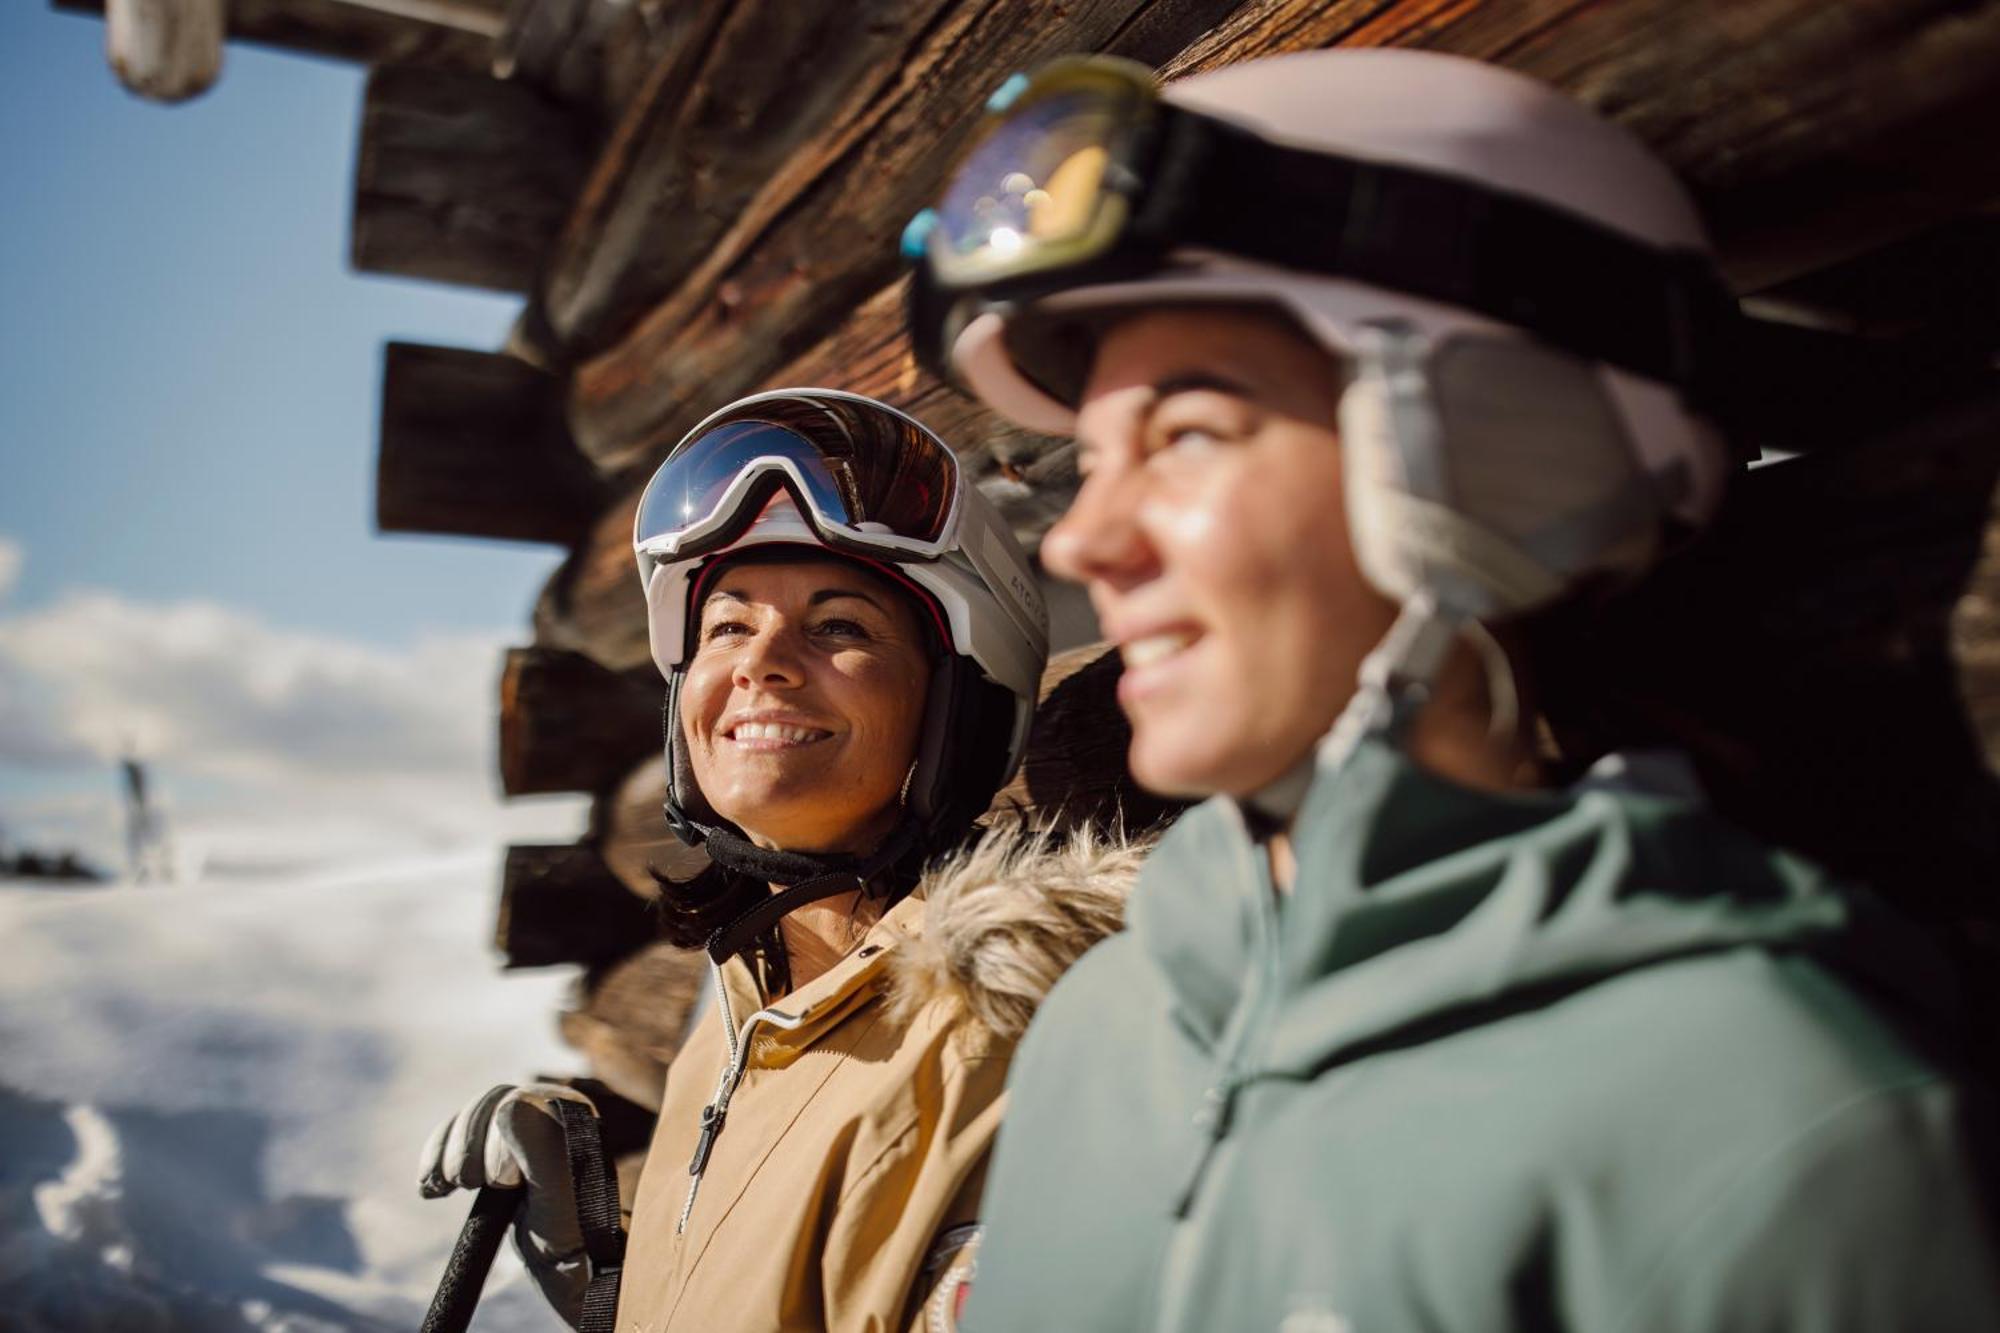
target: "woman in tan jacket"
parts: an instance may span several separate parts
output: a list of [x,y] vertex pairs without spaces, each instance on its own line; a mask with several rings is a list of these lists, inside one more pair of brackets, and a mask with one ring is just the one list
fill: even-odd
[[[1046,623],[1030,568],[999,517],[961,474],[952,451],[908,416],[866,398],[816,388],[759,395],[722,410],[677,445],[642,496],[635,533],[655,661],[668,681],[668,821],[683,838],[705,846],[713,866],[692,882],[662,884],[668,935],[710,954],[715,994],[668,1073],[660,1119],[639,1185],[615,1310],[618,1333],[951,1328],[964,1278],[952,1264],[971,1234],[1013,1044],[1038,996],[1086,946],[1115,926],[1137,853],[1090,840],[992,842],[952,855],[1019,761],[1046,652]],[[561,1313],[579,1323],[590,1283],[551,1104],[576,1092],[540,1085],[493,1091],[455,1119],[427,1152],[426,1189],[526,1182],[531,1187],[515,1231],[530,1268]],[[611,1281],[601,1276],[589,1300],[601,1321]]]

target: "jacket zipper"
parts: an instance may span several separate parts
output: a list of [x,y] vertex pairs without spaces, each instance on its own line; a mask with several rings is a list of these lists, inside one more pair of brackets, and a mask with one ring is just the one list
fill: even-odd
[[711,973],[718,1004],[719,1017],[728,1047],[728,1059],[712,1100],[702,1109],[700,1135],[689,1166],[690,1186],[676,1226],[677,1237],[685,1231],[709,1158],[726,1116],[728,1106],[747,1069],[747,1059],[755,1029],[762,1024],[789,1031],[799,1027],[804,1017],[765,1007],[749,1016],[738,1031],[720,966],[711,960]]
[[1204,1094],[1204,1104],[1193,1119],[1204,1136],[1172,1210],[1174,1218],[1162,1267],[1156,1328],[1165,1333],[1185,1326],[1200,1232],[1193,1217],[1198,1195],[1230,1130],[1239,1093],[1255,1078],[1245,1068],[1245,1053],[1262,1033],[1278,986],[1278,927],[1275,889],[1255,858],[1260,844],[1246,839],[1249,850],[1245,879],[1255,886],[1259,927],[1257,940],[1258,964],[1250,979],[1249,1012],[1228,1049],[1217,1062],[1219,1077]]

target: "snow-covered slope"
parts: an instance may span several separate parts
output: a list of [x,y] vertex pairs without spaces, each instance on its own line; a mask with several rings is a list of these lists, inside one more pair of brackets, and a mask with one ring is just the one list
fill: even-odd
[[[469,1200],[420,1201],[414,1186],[416,1152],[433,1124],[487,1084],[576,1067],[553,1033],[567,977],[558,973],[503,976],[487,947],[498,855],[484,852],[267,882],[54,889],[0,881],[0,1330],[58,1331],[414,1329]],[[507,1253],[502,1257],[476,1327],[496,1333],[557,1328]]]

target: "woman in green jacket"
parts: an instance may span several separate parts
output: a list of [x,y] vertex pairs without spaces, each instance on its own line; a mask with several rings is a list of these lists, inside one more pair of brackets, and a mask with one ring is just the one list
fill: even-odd
[[1716,818],[1673,763],[1616,757],[1562,789],[1543,778],[1525,725],[1534,683],[1517,648],[1522,618],[1642,574],[1712,514],[1731,464],[1713,420],[1723,365],[1713,335],[1735,318],[1686,192],[1635,139],[1536,83],[1492,68],[1423,52],[1333,51],[1254,62],[1156,90],[1143,70],[1099,60],[1061,62],[996,94],[993,125],[907,240],[919,263],[912,310],[918,349],[1015,422],[1077,437],[1080,493],[1042,548],[1047,567],[1087,585],[1107,635],[1121,647],[1135,776],[1159,791],[1213,797],[1179,823],[1142,873],[1125,933],[1089,954],[1054,991],[1020,1049],[989,1187],[970,1327],[1412,1333],[1421,1330],[2000,1329],[2000,1296],[1961,1087],[1918,1039],[1947,1021],[1928,954],[1870,900]]

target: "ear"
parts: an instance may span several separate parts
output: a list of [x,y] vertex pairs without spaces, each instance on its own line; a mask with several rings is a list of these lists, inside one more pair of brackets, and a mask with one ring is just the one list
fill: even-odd
[[906,787],[908,808],[922,827],[930,828],[948,799],[949,774],[945,771],[950,725],[955,713],[954,702],[957,685],[957,655],[946,652],[940,656],[930,674],[914,769]]

